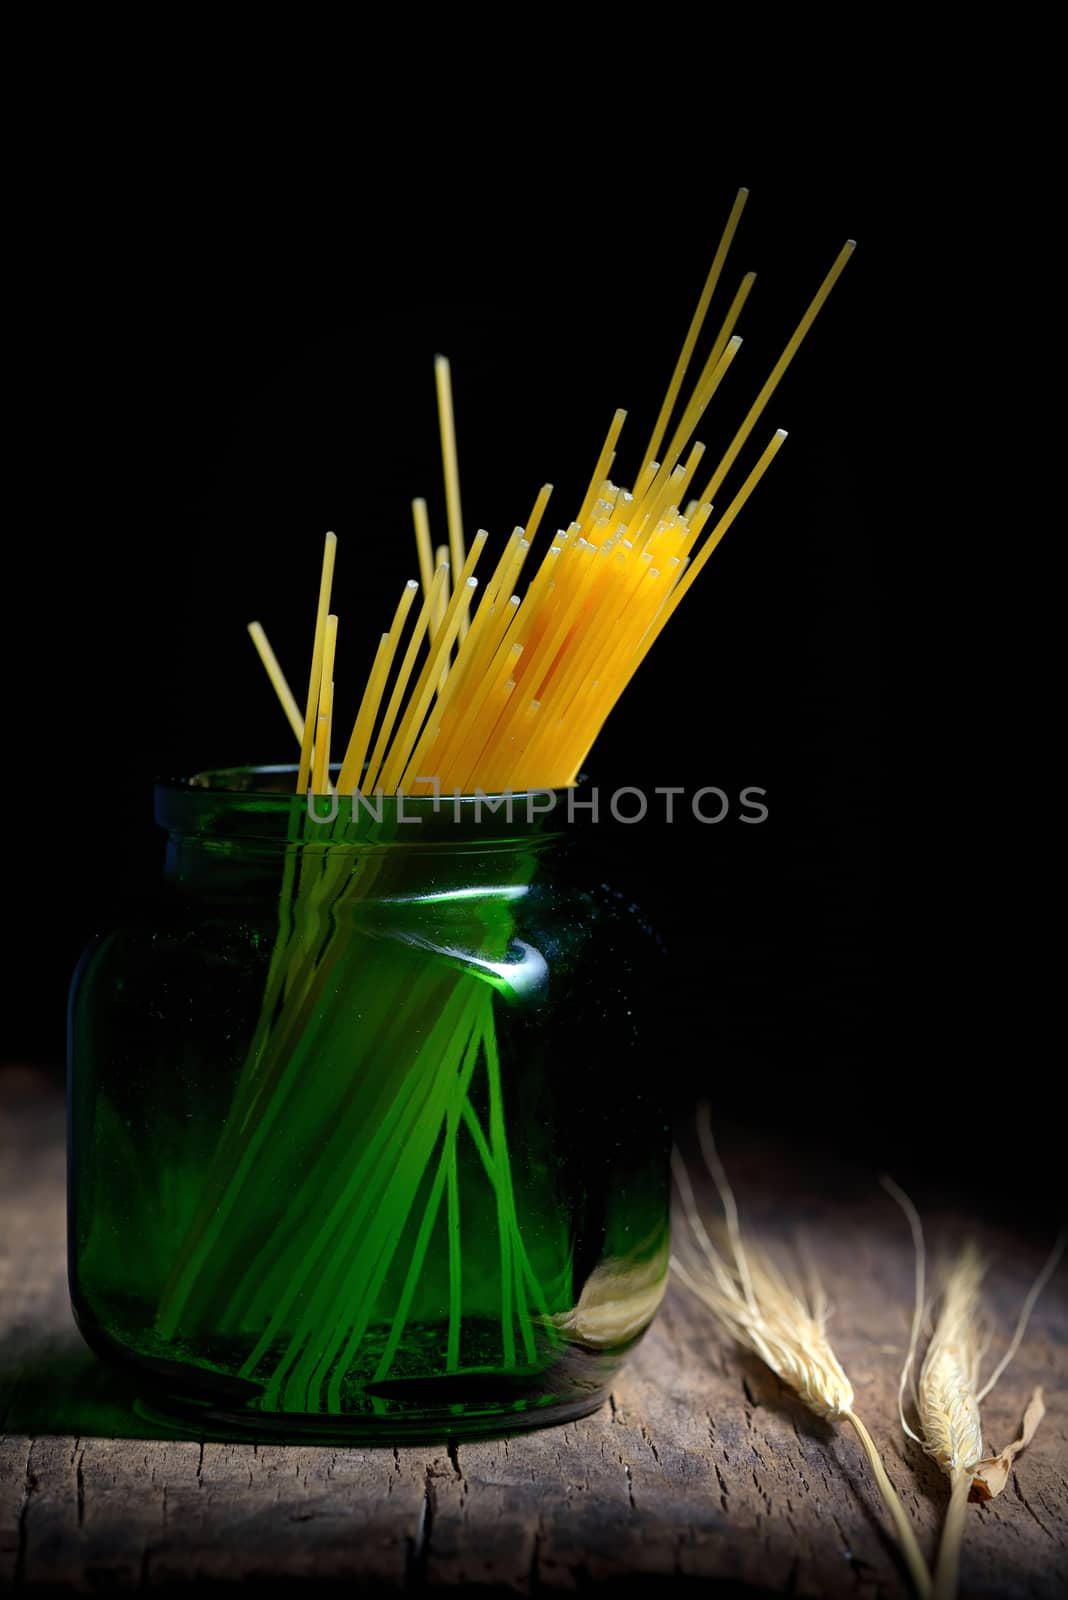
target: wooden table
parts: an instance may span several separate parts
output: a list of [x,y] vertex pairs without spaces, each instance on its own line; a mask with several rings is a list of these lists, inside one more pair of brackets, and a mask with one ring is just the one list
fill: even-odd
[[[21,1070],[0,1075],[0,1582],[38,1590],[182,1585],[187,1580],[345,1581],[389,1589],[470,1586],[483,1593],[650,1587],[650,1580],[701,1580],[701,1592],[869,1597],[904,1595],[907,1590],[866,1465],[851,1434],[834,1431],[805,1412],[764,1368],[724,1343],[681,1287],[673,1285],[661,1315],[619,1379],[609,1405],[585,1421],[497,1441],[379,1449],[157,1441],[132,1409],[130,1393],[83,1347],[71,1321],[65,1281],[63,1103],[52,1082]],[[868,1179],[789,1178],[770,1153],[723,1139],[746,1219],[753,1229],[773,1233],[782,1215],[803,1219],[834,1300],[833,1340],[926,1551],[932,1550],[947,1488],[930,1462],[901,1439],[894,1396],[910,1306],[911,1254],[901,1217]],[[963,1564],[964,1595],[1049,1597],[1068,1592],[1068,1362],[1054,1335],[1068,1322],[1068,1276],[1063,1267],[1040,1302],[1024,1347],[983,1410],[988,1442],[1008,1443],[1033,1385],[1043,1383],[1050,1411],[1002,1497],[970,1512]],[[1042,1253],[1007,1232],[983,1234],[998,1260],[988,1282],[996,1326],[1003,1338]]]

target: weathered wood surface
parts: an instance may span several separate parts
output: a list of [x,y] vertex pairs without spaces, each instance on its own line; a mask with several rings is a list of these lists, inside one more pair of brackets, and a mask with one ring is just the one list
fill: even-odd
[[[87,1591],[180,1585],[187,1580],[356,1583],[387,1588],[471,1586],[485,1593],[656,1587],[656,1580],[695,1580],[712,1592],[891,1598],[908,1592],[865,1464],[852,1435],[833,1431],[808,1415],[760,1365],[724,1346],[681,1288],[673,1288],[656,1325],[617,1382],[610,1406],[585,1421],[507,1440],[379,1450],[153,1441],[119,1384],[82,1345],[71,1321],[65,1286],[63,1103],[28,1073],[0,1080],[0,1470],[0,1585]],[[744,1152],[726,1147],[750,1224],[770,1231],[784,1214],[801,1219],[836,1303],[833,1340],[927,1552],[933,1545],[946,1493],[934,1467],[902,1440],[896,1419],[896,1377],[908,1322],[912,1261],[900,1217],[878,1193],[829,1200],[821,1173],[807,1191],[777,1171],[773,1189]],[[1068,1390],[1065,1353],[1056,1336],[1068,1319],[1068,1288],[1063,1268],[1038,1306],[1025,1346],[983,1411],[988,1442],[1008,1443],[1033,1384],[1044,1384],[1049,1413],[1001,1499],[970,1512],[963,1564],[964,1595],[1052,1597],[1068,1591]],[[1000,1327],[1006,1331],[1039,1259],[1038,1249],[1007,1234],[984,1238],[999,1259],[989,1284]]]

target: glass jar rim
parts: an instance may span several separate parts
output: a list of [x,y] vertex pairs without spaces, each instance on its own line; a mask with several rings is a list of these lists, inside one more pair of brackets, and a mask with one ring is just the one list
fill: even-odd
[[569,817],[572,788],[431,795],[312,795],[295,793],[296,763],[210,768],[182,779],[159,779],[155,785],[155,818],[170,835],[332,849],[405,848],[509,848],[526,841],[547,843],[560,836]]

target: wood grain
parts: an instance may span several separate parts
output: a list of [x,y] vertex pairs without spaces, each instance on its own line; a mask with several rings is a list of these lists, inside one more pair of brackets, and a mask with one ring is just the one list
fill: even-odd
[[[376,1449],[160,1441],[131,1408],[132,1395],[82,1344],[71,1320],[65,1284],[63,1106],[57,1090],[27,1071],[0,1078],[0,1583],[40,1591],[182,1586],[185,1582],[352,1583],[380,1589],[471,1587],[483,1594],[645,1588],[667,1580],[699,1582],[715,1594],[894,1597],[908,1592],[867,1468],[852,1435],[817,1423],[757,1362],[724,1345],[682,1289],[673,1287],[658,1321],[619,1378],[609,1405],[585,1421],[497,1441]],[[912,1258],[900,1217],[869,1180],[853,1189],[818,1173],[804,1183],[771,1152],[724,1141],[748,1224],[768,1235],[782,1232],[784,1218],[803,1222],[836,1306],[832,1338],[926,1551],[931,1552],[947,1492],[936,1470],[903,1441],[896,1419],[896,1378],[908,1325]],[[972,1511],[963,1554],[964,1595],[1050,1598],[1068,1591],[1068,1415],[1065,1350],[1055,1335],[1065,1327],[1068,1292],[1063,1268],[1040,1303],[1024,1347],[983,1411],[988,1443],[1007,1443],[1033,1385],[1044,1384],[1049,1412],[1002,1498]],[[1038,1245],[1007,1233],[983,1235],[997,1261],[988,1287],[1003,1336],[1042,1254]],[[951,1213],[934,1220],[934,1234],[963,1226]]]

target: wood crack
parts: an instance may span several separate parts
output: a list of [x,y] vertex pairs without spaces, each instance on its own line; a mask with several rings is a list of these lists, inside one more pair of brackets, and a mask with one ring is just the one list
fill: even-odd
[[1017,1474],[1014,1470],[1012,1477],[1013,1485],[1018,1498],[1033,1519],[1047,1537],[1055,1543],[1061,1543],[1051,1529],[1047,1527],[1035,1511],[1020,1486]]
[[536,1594],[540,1592],[541,1585],[540,1576],[540,1555],[543,1535],[541,1523],[541,1518],[534,1535],[527,1575],[528,1589],[530,1594]]
[[36,1441],[30,1443],[26,1459],[23,1493],[18,1516],[18,1542],[14,1576],[15,1585],[25,1583],[26,1577],[28,1538],[28,1516],[31,1501],[39,1486],[39,1480],[31,1465]]

